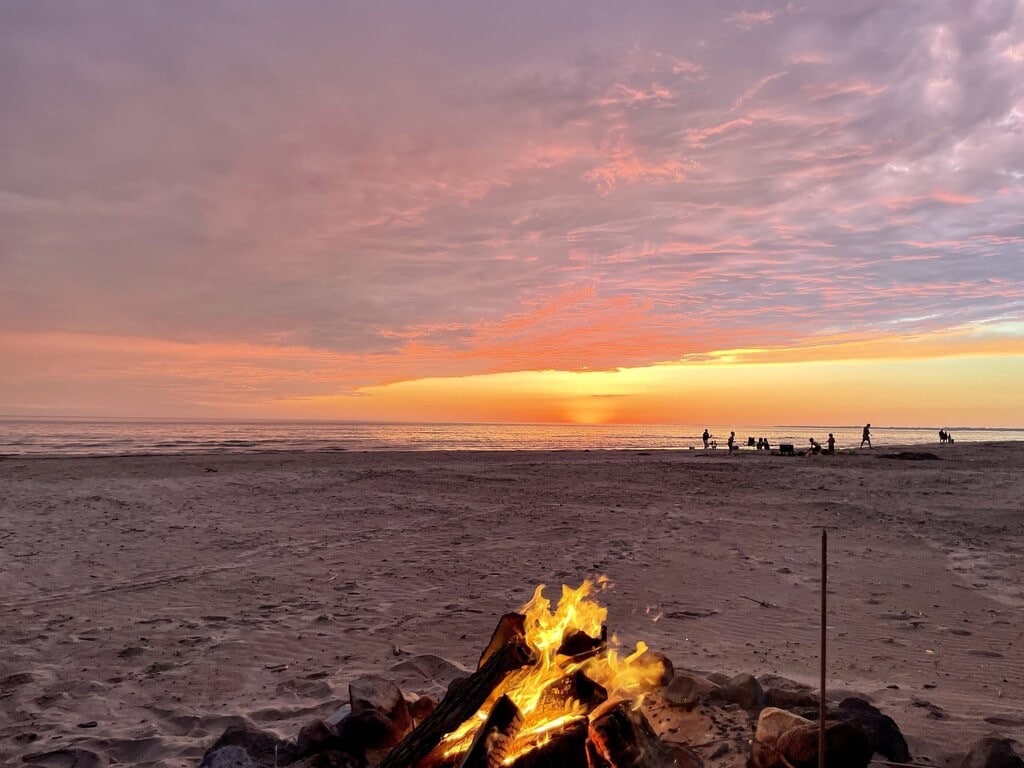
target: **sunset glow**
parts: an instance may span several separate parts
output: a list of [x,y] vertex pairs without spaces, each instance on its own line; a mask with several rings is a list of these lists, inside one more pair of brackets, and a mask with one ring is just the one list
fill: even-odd
[[986,2],[957,14],[941,4],[743,4],[570,2],[555,4],[247,4],[117,5],[101,1],[73,8],[9,3],[0,18],[0,414],[23,416],[152,416],[582,423],[831,423],[1024,425],[1024,55],[1024,11],[1019,3]]

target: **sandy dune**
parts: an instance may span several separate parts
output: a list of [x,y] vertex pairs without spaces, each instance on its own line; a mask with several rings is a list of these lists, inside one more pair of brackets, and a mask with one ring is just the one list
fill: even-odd
[[289,734],[345,697],[347,680],[366,672],[385,672],[411,654],[434,654],[471,665],[500,613],[524,603],[536,583],[579,582],[585,575],[607,574],[616,586],[606,595],[612,628],[626,642],[643,639],[682,666],[729,672],[775,673],[807,682],[816,681],[819,528],[829,526],[831,556],[831,686],[866,693],[900,724],[916,757],[941,765],[990,730],[1024,740],[1024,444],[931,447],[943,461],[899,461],[880,458],[889,448],[832,456],[785,458],[747,453],[653,452],[277,454],[0,461],[0,764],[93,765],[193,766],[222,728],[242,717]]

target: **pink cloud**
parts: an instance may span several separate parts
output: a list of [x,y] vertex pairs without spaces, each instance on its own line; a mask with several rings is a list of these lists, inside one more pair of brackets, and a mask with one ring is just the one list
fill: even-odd
[[805,85],[802,90],[809,99],[814,101],[843,96],[852,95],[870,97],[882,94],[888,90],[888,86],[883,84],[877,84],[866,81],[831,81],[833,82],[817,83]]
[[981,198],[956,193],[940,189],[933,189],[929,195],[931,199],[940,202],[950,205],[973,205],[981,202]]
[[584,173],[584,178],[593,183],[603,194],[612,191],[620,181],[633,182],[643,181],[666,182],[679,182],[685,178],[684,164],[678,160],[671,158],[659,161],[640,158],[636,148],[627,140],[625,129],[614,129],[602,145],[602,154],[608,160]]
[[778,16],[780,11],[759,10],[761,11],[741,11],[733,13],[726,17],[726,21],[744,30],[748,30],[756,26],[772,23]]
[[646,88],[641,87],[635,88],[619,83],[612,87],[608,93],[595,102],[601,106],[634,106],[644,104],[656,106],[666,106],[671,104],[676,97],[671,90],[657,83],[653,83]]

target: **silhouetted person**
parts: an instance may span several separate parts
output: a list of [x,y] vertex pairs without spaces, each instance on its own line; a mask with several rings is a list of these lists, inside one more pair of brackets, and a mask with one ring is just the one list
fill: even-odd
[[764,450],[768,451],[772,450],[771,449],[770,443],[767,437],[763,438],[763,444]]
[[757,440],[756,446],[756,450],[760,451],[761,450],[763,449],[764,439],[763,437],[759,437]]
[[868,422],[863,429],[862,436],[862,440],[860,445],[861,449],[866,441],[869,448],[871,448],[870,429],[871,425]]
[[939,437],[940,443],[945,443],[947,439],[947,434],[944,430],[940,429],[939,432]]
[[735,439],[735,431],[731,431],[728,439],[727,444],[730,451],[734,449]]
[[809,438],[809,442],[811,446],[810,451],[812,455],[820,454],[822,450],[821,444],[817,442],[814,438]]
[[835,450],[835,439],[833,434],[829,433],[827,444],[827,453],[834,454]]
[[706,428],[702,435],[703,445],[706,450],[709,445],[709,441],[711,436],[708,430]]

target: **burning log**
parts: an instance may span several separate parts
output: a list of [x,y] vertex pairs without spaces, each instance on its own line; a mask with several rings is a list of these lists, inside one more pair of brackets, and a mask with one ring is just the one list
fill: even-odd
[[485,723],[479,730],[460,768],[500,768],[506,756],[506,748],[511,737],[521,722],[521,716],[518,709],[508,696],[503,695],[497,701]]
[[604,650],[607,644],[607,627],[602,624],[600,637],[592,637],[581,630],[576,630],[566,635],[558,649],[557,654],[571,657],[575,660],[581,660],[594,655]]
[[507,613],[500,618],[488,644],[485,648],[478,662],[477,669],[481,668],[490,657],[508,643],[517,640],[522,640],[526,635],[525,622],[527,617],[520,613]]
[[512,762],[510,768],[591,768],[588,759],[588,727],[585,720],[581,719],[562,727],[551,739],[548,743],[519,757]]
[[[463,680],[453,683],[447,695],[427,717],[392,750],[381,764],[380,768],[413,768],[435,748],[442,738],[476,713],[495,689],[511,671],[518,669],[529,663],[531,656],[523,635],[512,633],[497,649],[489,655],[478,670]],[[504,616],[494,634],[504,631]]]
[[677,764],[673,753],[659,738],[642,713],[632,710],[626,702],[621,702],[591,720],[589,734],[599,756],[615,768],[674,768]]

